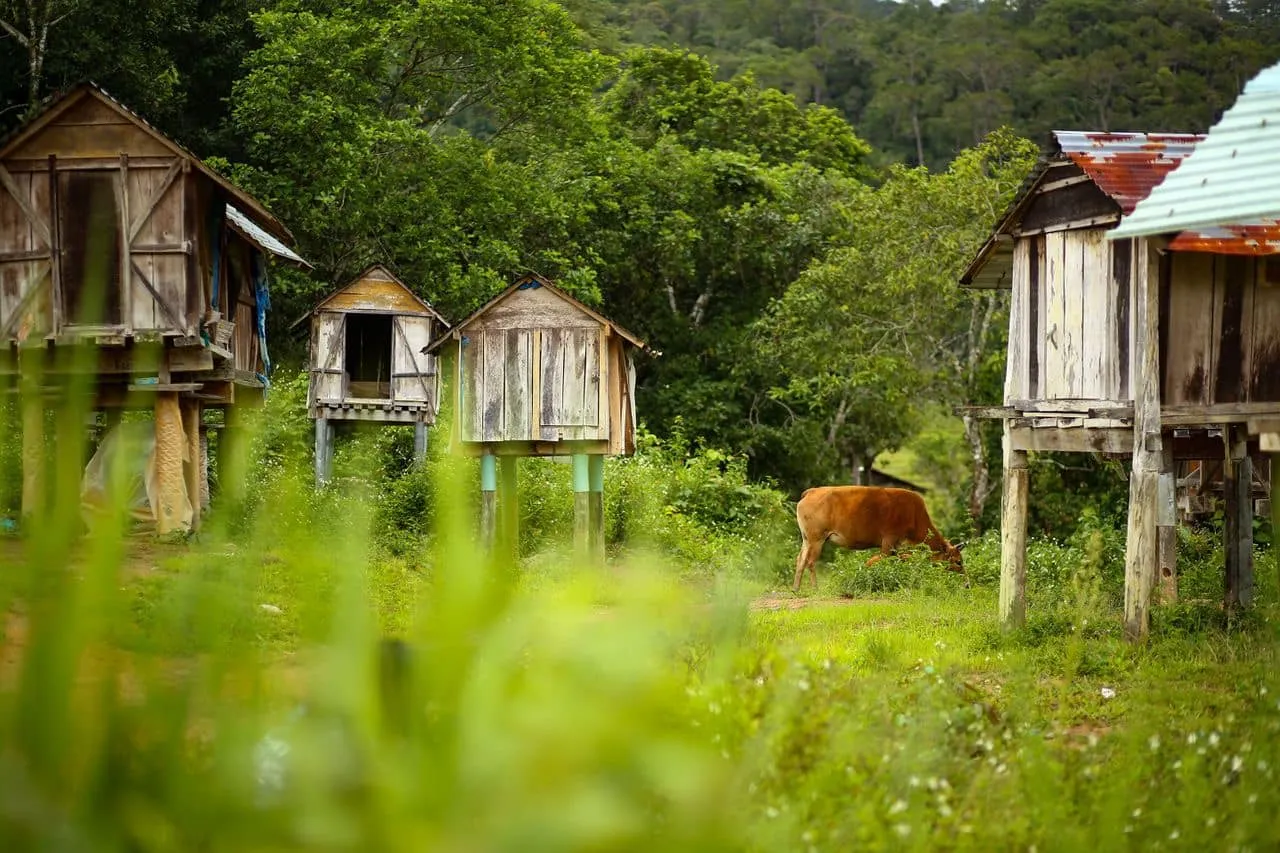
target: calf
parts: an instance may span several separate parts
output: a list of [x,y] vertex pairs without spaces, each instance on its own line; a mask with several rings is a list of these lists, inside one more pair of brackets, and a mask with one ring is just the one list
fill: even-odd
[[816,587],[817,579],[815,564],[828,538],[837,545],[853,550],[879,548],[881,553],[868,560],[867,566],[891,554],[902,545],[926,544],[934,553],[933,560],[947,560],[947,570],[964,573],[961,546],[954,546],[943,537],[930,519],[922,497],[916,492],[896,488],[853,486],[826,486],[806,489],[797,505],[796,515],[803,541],[796,563],[794,590],[799,593],[805,569],[809,569]]

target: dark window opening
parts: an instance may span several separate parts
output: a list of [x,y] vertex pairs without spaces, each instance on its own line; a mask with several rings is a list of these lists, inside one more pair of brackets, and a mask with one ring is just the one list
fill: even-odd
[[121,224],[119,220],[113,172],[75,171],[60,174],[58,190],[59,242],[61,250],[60,274],[65,322],[82,325],[117,325],[122,323],[120,266]]
[[345,369],[348,381],[348,396],[356,398],[377,399],[391,399],[391,391],[392,317],[388,315],[369,315],[353,314],[346,317],[345,354]]

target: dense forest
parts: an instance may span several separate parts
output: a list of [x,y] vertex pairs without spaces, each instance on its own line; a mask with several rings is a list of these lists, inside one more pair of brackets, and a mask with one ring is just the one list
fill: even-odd
[[[997,296],[961,293],[954,278],[1025,174],[1047,129],[1204,131],[1256,70],[1280,57],[1280,3],[1257,0],[1028,0],[894,3],[877,0],[343,0],[0,0],[0,130],[14,127],[43,97],[89,77],[265,200],[294,230],[315,274],[278,273],[273,294],[274,353],[296,357],[303,347],[285,328],[321,292],[373,262],[386,262],[450,317],[461,318],[522,271],[542,272],[645,338],[654,352],[641,365],[640,414],[650,431],[748,455],[752,472],[793,488],[853,476],[881,451],[900,446],[949,403],[996,397],[1002,370],[1002,304]],[[970,481],[968,501],[977,516],[994,486],[965,461],[988,455],[991,440],[969,424],[958,466],[954,440],[936,448],[938,466]]]

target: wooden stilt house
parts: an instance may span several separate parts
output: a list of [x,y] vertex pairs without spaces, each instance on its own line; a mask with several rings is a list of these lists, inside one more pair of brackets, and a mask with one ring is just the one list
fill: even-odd
[[326,482],[330,475],[334,421],[358,421],[415,425],[415,452],[419,458],[426,452],[427,428],[434,423],[439,409],[439,374],[436,356],[425,351],[450,327],[443,317],[386,268],[379,265],[367,269],[348,284],[326,297],[311,311],[309,411],[316,424],[316,482]]
[[486,536],[493,534],[497,459],[503,460],[504,540],[514,542],[516,459],[521,456],[572,457],[576,498],[575,537],[583,551],[603,554],[603,462],[605,455],[631,455],[635,448],[635,382],[634,353],[645,346],[639,339],[535,274],[522,277],[428,348],[428,352],[449,352],[453,359],[454,442],[461,452],[482,457],[482,528]]
[[[201,411],[208,407],[229,409],[261,400],[270,365],[265,336],[269,298],[267,271],[271,259],[306,266],[290,248],[292,234],[259,203],[93,84],[83,84],[56,98],[0,143],[0,371],[12,388],[19,373],[42,372],[46,395],[65,391],[67,373],[92,373],[88,386],[93,408],[116,414],[123,408],[155,409],[156,525],[162,534],[199,524]],[[24,515],[36,512],[42,497],[40,398],[24,394]]]
[[1202,136],[1167,134],[1056,132],[1048,149],[960,281],[965,286],[1011,289],[1009,345],[1003,406],[972,411],[1004,421],[1001,618],[1007,623],[1020,623],[1024,615],[1028,451],[1104,452],[1132,458],[1125,606],[1126,631],[1135,638],[1146,634],[1149,602],[1158,583],[1170,595],[1175,588],[1175,462],[1221,458],[1228,521],[1226,600],[1230,606],[1248,602],[1251,586],[1252,461],[1258,446],[1245,427],[1250,417],[1280,415],[1280,293],[1275,261],[1248,251],[1221,252],[1232,240],[1218,241],[1218,252],[1206,251],[1207,234],[1184,232],[1164,238],[1107,239],[1107,233],[1189,155]]

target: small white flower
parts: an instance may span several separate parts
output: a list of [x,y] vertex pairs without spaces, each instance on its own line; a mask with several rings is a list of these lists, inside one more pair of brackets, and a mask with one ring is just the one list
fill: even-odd
[[1109,687],[1101,687],[1100,693],[1103,699],[1113,699],[1116,695],[1116,691]]
[[1205,823],[1206,827],[1214,827],[1216,824],[1216,818],[1211,816],[1206,819]]
[[1182,763],[1180,759],[1175,761],[1172,767],[1174,770],[1178,770],[1182,768]]
[[920,778],[914,775],[909,778],[908,782],[910,787],[915,788],[919,787],[920,783]]
[[953,813],[951,807],[945,803],[941,803],[938,808],[939,814],[944,818],[952,816]]
[[779,817],[779,812],[775,807],[769,806],[766,811],[766,815],[771,819]]
[[1134,809],[1132,813],[1132,817],[1136,819],[1140,817],[1142,813],[1142,809],[1140,807]]
[[1213,732],[1209,734],[1208,742],[1210,747],[1216,747],[1219,743],[1220,739],[1217,732]]
[[1151,751],[1155,752],[1159,750],[1160,744],[1160,739],[1158,735],[1152,735],[1149,739],[1149,744]]
[[906,824],[897,824],[895,827],[895,831],[900,837],[905,838],[909,836],[911,832],[911,827]]
[[1251,794],[1248,798],[1248,804],[1252,805],[1256,804],[1258,798],[1257,794]]
[[1233,756],[1231,760],[1231,766],[1232,772],[1239,772],[1243,766],[1243,760],[1238,756]]
[[908,806],[904,800],[898,799],[890,807],[889,812],[890,816],[899,814],[907,810]]
[[1170,832],[1169,839],[1172,840],[1176,840],[1180,837],[1180,833],[1178,829],[1175,829]]
[[1197,741],[1198,738],[1197,733],[1193,732],[1187,735],[1187,745],[1194,745]]
[[802,841],[809,843],[813,841],[815,837],[812,831],[805,831],[802,836]]
[[832,665],[831,659],[827,658],[829,659],[824,659],[823,666],[823,670],[830,670]]
[[1268,692],[1268,690],[1266,686],[1265,685],[1260,687],[1260,696],[1266,696]]
[[810,688],[810,682],[806,679],[802,679],[797,684],[798,688],[802,691],[808,691]]

